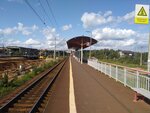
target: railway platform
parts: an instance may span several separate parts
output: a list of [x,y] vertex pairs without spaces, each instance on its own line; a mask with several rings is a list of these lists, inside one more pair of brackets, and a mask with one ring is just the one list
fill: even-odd
[[149,113],[150,111],[150,105],[142,100],[137,102],[133,102],[133,99],[134,91],[128,87],[124,87],[124,85],[119,82],[113,81],[115,80],[94,69],[86,64],[81,64],[76,60],[72,57],[66,64],[61,73],[57,79],[55,84],[52,89],[52,93],[48,103],[44,112],[45,113]]

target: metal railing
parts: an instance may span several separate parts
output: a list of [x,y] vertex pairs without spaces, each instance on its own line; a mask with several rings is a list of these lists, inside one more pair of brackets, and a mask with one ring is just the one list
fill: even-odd
[[150,77],[147,75],[150,75],[150,73],[145,71],[131,68],[123,66],[113,64],[104,62],[101,62],[94,59],[95,60],[89,59],[88,61],[88,65],[110,77],[116,80],[117,81],[121,82],[125,86],[127,86],[134,90],[136,88],[141,89],[145,91],[146,91],[146,94],[147,92],[149,96],[150,94]]

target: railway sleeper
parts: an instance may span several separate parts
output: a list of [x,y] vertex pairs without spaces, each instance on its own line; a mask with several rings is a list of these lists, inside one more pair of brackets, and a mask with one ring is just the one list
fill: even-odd
[[39,108],[45,108],[47,102],[43,103],[45,102],[43,102],[41,103]]
[[38,108],[38,113],[42,113],[43,112],[45,108],[40,108],[42,107]]
[[34,104],[21,103],[15,103],[13,106],[13,108],[19,107],[20,108],[30,108],[35,104],[33,103]]
[[34,97],[42,95],[40,94],[41,92],[38,93],[37,91],[36,93],[30,94],[24,94],[24,97]]
[[48,100],[50,97],[51,96],[47,96],[43,98],[45,99],[43,100]]
[[23,103],[30,104],[34,104],[36,102],[36,98],[35,100],[30,101],[32,100],[18,100],[18,103]]
[[43,90],[43,86],[42,88],[37,88],[37,90],[35,90],[35,89],[26,93],[27,94],[37,94],[37,92],[41,92],[39,91]]
[[8,113],[28,113],[29,112],[31,108],[9,108]]
[[27,100],[35,100],[36,98],[36,100],[40,97],[37,96],[33,97],[29,96],[31,97],[21,97],[20,101],[21,100],[24,100],[22,101]]

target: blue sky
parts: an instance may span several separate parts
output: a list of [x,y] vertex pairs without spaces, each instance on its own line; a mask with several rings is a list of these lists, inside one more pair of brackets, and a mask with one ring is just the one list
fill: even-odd
[[[87,35],[91,36],[99,41],[96,45],[91,48],[96,49],[101,49],[105,48],[120,49],[132,50],[141,51],[147,51],[148,32],[150,28],[150,25],[142,25],[134,24],[134,16],[135,4],[150,4],[150,0],[47,0],[50,5],[53,12],[53,16],[48,6],[46,0],[27,0],[30,4],[46,24],[46,27],[37,16],[26,3],[24,0],[0,0],[0,33],[1,47],[4,43],[5,46],[11,45],[31,47],[36,48],[53,49],[54,45],[54,37],[57,37],[57,49],[62,49],[66,48],[65,40],[67,40],[73,37],[81,35]],[[41,6],[40,1],[46,12],[45,14]],[[91,32],[85,32],[89,30]],[[53,17],[54,14],[55,20]]]

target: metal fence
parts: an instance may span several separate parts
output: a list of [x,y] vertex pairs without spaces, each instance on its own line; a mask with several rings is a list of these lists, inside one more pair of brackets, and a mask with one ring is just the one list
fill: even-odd
[[[121,82],[125,86],[127,86],[134,90],[135,89],[142,89],[140,90],[144,91],[143,96],[145,93],[146,92],[149,96],[150,95],[150,77],[148,76],[150,73],[148,73],[148,72],[136,69],[130,68],[123,66],[113,64],[104,62],[100,62],[94,59],[95,60],[89,59],[88,61],[88,65],[92,67],[110,77],[111,77],[117,81]],[[148,97],[149,99],[150,97],[148,96]]]

